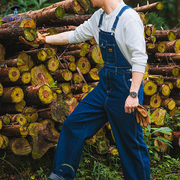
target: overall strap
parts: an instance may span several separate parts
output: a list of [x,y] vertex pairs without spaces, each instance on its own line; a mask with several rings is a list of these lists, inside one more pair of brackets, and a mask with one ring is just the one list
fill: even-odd
[[98,27],[100,28],[102,24],[103,16],[105,12],[104,10],[102,14],[101,14]]
[[130,6],[124,6],[120,11],[118,15],[117,15],[113,25],[112,30],[115,31],[117,24],[119,20],[119,18],[125,10],[131,8]]

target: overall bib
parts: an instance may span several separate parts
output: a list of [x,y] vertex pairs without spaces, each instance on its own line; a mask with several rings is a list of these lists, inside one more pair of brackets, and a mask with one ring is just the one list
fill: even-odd
[[[136,122],[136,111],[130,114],[125,112],[124,106],[126,98],[128,97],[131,83],[132,73],[131,66],[123,55],[116,42],[114,33],[119,19],[122,14],[130,6],[124,6],[117,16],[112,28],[112,32],[105,32],[100,29],[99,36],[99,44],[104,62],[104,66],[99,73],[100,80],[98,84],[78,105],[75,109],[65,121],[62,127],[54,159],[52,171],[50,178],[54,180],[73,180],[76,174],[79,164],[84,146],[84,143],[86,139],[91,137],[99,131],[105,123],[109,121],[115,138],[123,170],[125,180],[150,180],[150,169],[149,156],[146,145],[143,141],[142,127]],[[139,98],[139,103],[142,104],[143,98],[143,85],[141,84],[138,94]],[[104,11],[100,17],[99,28],[100,28],[103,21]]]

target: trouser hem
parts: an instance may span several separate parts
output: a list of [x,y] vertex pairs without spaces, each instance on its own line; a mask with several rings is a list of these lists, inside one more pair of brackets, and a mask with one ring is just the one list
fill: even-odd
[[53,173],[51,173],[49,177],[51,180],[66,180],[64,178],[57,175]]

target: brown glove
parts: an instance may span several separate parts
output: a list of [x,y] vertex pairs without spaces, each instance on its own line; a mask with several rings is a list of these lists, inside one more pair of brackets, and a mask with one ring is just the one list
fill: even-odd
[[140,123],[141,126],[145,126],[146,127],[150,124],[151,124],[150,116],[149,115],[147,111],[144,107],[139,104],[136,109],[137,109],[136,114],[137,123]]
[[45,38],[47,34],[48,36],[48,33],[44,34],[39,34],[41,33],[37,32],[38,37],[33,41],[31,42],[26,40],[24,37],[20,36],[19,35],[19,40],[25,44],[27,44],[34,47],[35,46],[39,45],[40,44],[45,44],[46,43]]

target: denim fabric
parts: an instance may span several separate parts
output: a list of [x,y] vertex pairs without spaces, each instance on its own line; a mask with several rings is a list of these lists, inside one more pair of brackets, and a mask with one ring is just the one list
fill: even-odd
[[[121,52],[116,42],[113,31],[111,32],[105,32],[100,29],[99,36],[99,44],[104,62],[104,66],[99,73],[100,80],[98,84],[78,105],[75,109],[65,121],[62,127],[54,159],[52,171],[50,178],[55,180],[58,179],[73,180],[79,165],[84,145],[85,139],[92,137],[108,120],[110,123],[113,131],[120,157],[125,180],[150,180],[150,168],[149,157],[146,145],[143,141],[142,127],[136,122],[136,111],[130,114],[125,112],[124,107],[125,101],[129,93],[132,75],[131,66]],[[140,104],[142,104],[143,98],[143,85],[141,84],[138,94]],[[130,8],[128,7],[122,9],[117,18],[118,19],[125,9]],[[99,26],[101,26],[103,19],[103,14],[100,19]],[[118,21],[115,21],[115,28]]]

